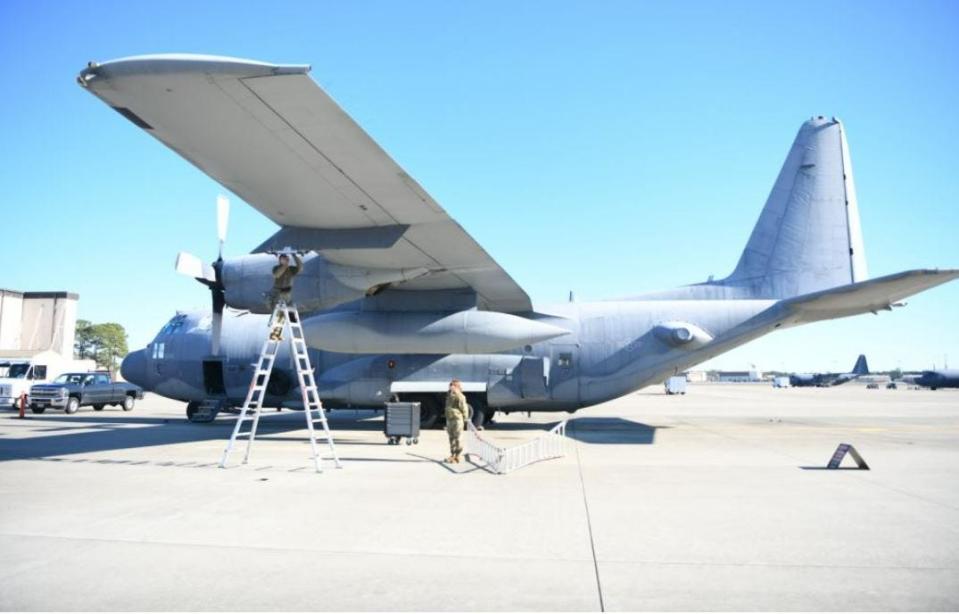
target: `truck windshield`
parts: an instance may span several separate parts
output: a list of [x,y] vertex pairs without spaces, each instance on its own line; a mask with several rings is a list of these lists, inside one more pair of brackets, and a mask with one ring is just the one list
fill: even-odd
[[62,374],[54,380],[54,383],[61,384],[80,384],[85,376],[85,374]]
[[23,363],[15,364],[9,366],[8,372],[5,377],[12,378],[23,378],[25,377],[30,365]]

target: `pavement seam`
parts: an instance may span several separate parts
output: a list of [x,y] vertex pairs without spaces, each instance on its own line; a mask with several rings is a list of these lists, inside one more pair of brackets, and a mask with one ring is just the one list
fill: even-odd
[[[597,557],[591,518],[585,486],[585,482],[579,450],[579,442],[574,440],[574,448],[576,452],[577,467],[580,480],[590,545],[595,575],[600,611],[605,612],[605,606],[601,580],[599,567]],[[572,422],[575,432],[575,421]]]

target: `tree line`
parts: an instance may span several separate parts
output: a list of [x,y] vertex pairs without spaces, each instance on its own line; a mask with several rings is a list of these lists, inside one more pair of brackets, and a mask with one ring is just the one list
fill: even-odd
[[74,348],[75,358],[84,359],[94,359],[99,366],[114,371],[122,359],[128,353],[127,334],[123,326],[117,323],[110,322],[95,324],[87,320],[77,319]]

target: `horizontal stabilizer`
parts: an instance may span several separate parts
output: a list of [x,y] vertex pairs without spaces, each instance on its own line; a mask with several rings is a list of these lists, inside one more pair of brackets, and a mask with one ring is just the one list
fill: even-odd
[[792,314],[784,319],[788,326],[855,315],[882,310],[889,310],[902,299],[947,282],[959,277],[959,269],[938,270],[934,269],[922,269],[908,271],[804,295],[785,300],[780,304]]

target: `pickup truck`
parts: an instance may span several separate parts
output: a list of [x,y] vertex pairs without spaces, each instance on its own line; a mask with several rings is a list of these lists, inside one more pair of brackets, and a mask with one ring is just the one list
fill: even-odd
[[94,372],[92,373],[65,373],[56,378],[52,383],[32,386],[29,393],[28,402],[32,412],[38,414],[43,413],[47,407],[62,409],[68,414],[76,413],[81,406],[91,406],[98,412],[108,405],[119,405],[125,411],[130,411],[134,408],[135,400],[144,398],[142,388],[123,382],[112,382],[107,372]]

